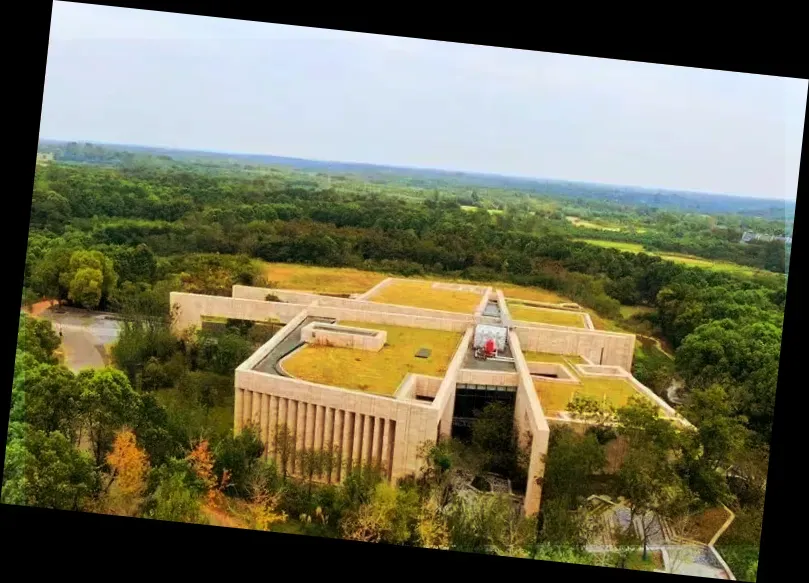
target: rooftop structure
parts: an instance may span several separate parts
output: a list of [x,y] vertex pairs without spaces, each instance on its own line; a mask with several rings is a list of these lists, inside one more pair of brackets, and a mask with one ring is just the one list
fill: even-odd
[[[474,410],[494,399],[511,405],[523,447],[530,452],[529,478],[523,504],[528,515],[539,511],[544,455],[548,449],[549,423],[572,422],[565,409],[574,394],[584,394],[620,407],[632,395],[642,395],[656,402],[665,415],[686,423],[663,401],[630,375],[635,336],[594,330],[588,314],[575,305],[508,302],[502,290],[484,286],[389,278],[350,298],[285,289],[233,286],[232,298],[172,292],[171,303],[176,310],[175,332],[180,333],[210,317],[280,322],[284,327],[235,370],[234,432],[252,424],[258,428],[267,456],[278,458],[273,446],[276,433],[284,424],[295,438],[296,450],[334,449],[341,461],[321,480],[338,483],[353,466],[375,464],[391,481],[419,471],[418,449],[422,443],[447,437],[470,424]],[[521,319],[523,309],[552,314],[557,323]],[[294,455],[288,460],[290,474],[302,471]],[[489,340],[497,347],[492,356],[479,348]],[[565,318],[574,325],[558,324]]]

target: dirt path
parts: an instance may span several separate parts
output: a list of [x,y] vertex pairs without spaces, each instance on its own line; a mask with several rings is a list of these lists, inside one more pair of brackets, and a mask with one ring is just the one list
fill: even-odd
[[243,521],[236,518],[213,504],[208,503],[202,506],[202,510],[212,525],[246,529],[251,528]]
[[653,342],[660,352],[667,356],[669,359],[674,360],[675,357],[664,348],[661,342],[658,338],[644,335],[637,334],[639,336],[652,342]]

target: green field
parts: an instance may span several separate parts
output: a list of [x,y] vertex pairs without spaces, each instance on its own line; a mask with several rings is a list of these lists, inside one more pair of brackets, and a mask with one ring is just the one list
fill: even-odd
[[581,313],[572,311],[558,310],[535,307],[517,303],[508,302],[508,306],[511,316],[514,320],[518,320],[564,326],[581,328],[585,328],[585,322]]
[[654,255],[666,260],[691,266],[746,275],[754,275],[763,272],[757,269],[737,264],[719,260],[712,260],[676,253],[671,253],[647,251],[641,244],[633,243],[587,239],[576,239],[577,241],[608,248],[616,249],[623,252],[638,253],[643,252],[649,255]]
[[[467,212],[472,212],[476,211],[479,207],[465,205],[461,205],[461,209]],[[488,209],[489,214],[502,214],[504,210],[496,209]]]
[[603,225],[588,221],[575,216],[566,216],[565,218],[573,225],[577,227],[606,231],[619,232],[622,230],[620,227],[611,225]]
[[436,288],[432,287],[434,282],[415,280],[411,281],[396,281],[384,287],[369,297],[370,301],[381,303],[408,306],[429,309],[465,313],[473,313],[482,300],[482,295],[477,293]]
[[640,315],[651,314],[656,310],[654,308],[646,306],[623,306],[623,304],[620,308],[621,316],[626,319],[628,319],[636,315]]

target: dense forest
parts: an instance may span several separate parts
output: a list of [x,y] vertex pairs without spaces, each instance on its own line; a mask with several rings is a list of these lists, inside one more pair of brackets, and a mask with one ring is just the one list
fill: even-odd
[[[56,161],[36,167],[23,303],[51,298],[80,307],[119,312],[128,319],[113,352],[114,368],[75,375],[54,360],[59,341],[45,323],[22,316],[3,498],[59,507],[91,508],[180,520],[203,520],[200,505],[215,491],[259,504],[265,524],[282,523],[281,516],[304,517],[298,527],[371,540],[516,554],[590,562],[579,543],[563,548],[585,524],[571,520],[586,493],[576,489],[604,467],[605,431],[585,436],[554,434],[543,510],[538,528],[508,517],[509,531],[534,534],[481,540],[480,508],[450,507],[441,493],[452,469],[495,464],[480,453],[492,448],[434,444],[424,452],[428,473],[391,491],[358,475],[337,488],[297,487],[283,474],[258,462],[260,447],[248,431],[235,438],[216,417],[231,397],[232,371],[262,338],[262,330],[236,325],[178,340],[168,333],[168,293],[174,289],[228,296],[233,283],[266,284],[256,260],[351,267],[409,276],[436,275],[484,282],[498,281],[545,288],[575,300],[607,320],[620,320],[621,305],[649,308],[626,323],[663,338],[675,351],[674,367],[690,392],[683,410],[700,429],[697,436],[669,435],[638,403],[617,414],[623,432],[680,460],[667,470],[648,467],[648,451],[638,449],[634,467],[677,485],[691,508],[721,502],[733,506],[742,519],[728,559],[741,580],[755,564],[784,315],[786,255],[783,244],[738,244],[743,229],[778,233],[771,219],[736,215],[703,215],[491,188],[458,186],[419,188],[398,177],[368,183],[351,174],[339,176],[228,160],[192,160],[73,144],[57,152]],[[728,260],[766,270],[749,275],[689,267],[650,254],[624,252],[573,240],[582,231],[565,217],[617,222],[626,230],[608,233],[612,240],[642,241],[646,247]],[[33,494],[25,489],[31,467],[43,472],[48,459],[60,459],[59,473],[43,479]],[[620,474],[612,486],[619,493],[638,485]],[[479,431],[480,435],[504,434],[484,426],[499,422],[494,410]],[[131,490],[120,483],[127,471],[139,476]],[[387,522],[368,527],[372,516],[385,516]],[[591,230],[587,238],[606,237],[607,231]],[[507,504],[490,512],[507,515]]]

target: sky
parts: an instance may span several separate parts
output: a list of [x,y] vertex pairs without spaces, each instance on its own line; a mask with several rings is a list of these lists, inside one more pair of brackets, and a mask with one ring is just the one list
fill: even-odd
[[282,25],[60,2],[53,7],[40,132],[42,138],[284,156],[334,161],[357,162],[731,194],[796,200],[808,81],[776,77]]

